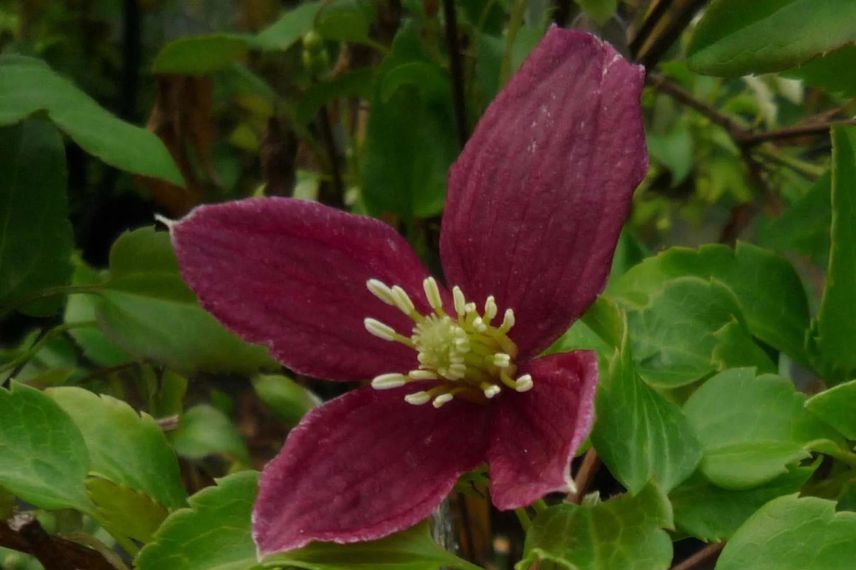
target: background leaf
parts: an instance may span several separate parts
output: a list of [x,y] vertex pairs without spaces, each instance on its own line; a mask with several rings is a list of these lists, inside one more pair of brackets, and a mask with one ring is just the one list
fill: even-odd
[[827,382],[834,383],[849,379],[856,373],[856,353],[853,349],[853,340],[856,336],[856,304],[852,303],[856,295],[856,196],[852,189],[856,186],[856,127],[835,127],[832,132],[833,143],[831,248],[827,276],[820,308],[813,326],[812,347],[818,360],[818,365]]
[[641,380],[634,366],[626,334],[621,349],[616,352],[605,377],[601,377],[596,400],[596,422],[591,437],[594,447],[613,475],[631,492],[639,491],[653,478],[665,491],[670,489],[688,477],[695,469],[702,456],[701,447],[690,426],[678,407],[664,398]]
[[669,568],[672,557],[671,540],[663,528],[672,528],[672,511],[668,499],[653,485],[648,485],[635,496],[622,495],[601,503],[580,506],[568,504],[553,506],[537,516],[527,534],[523,560],[514,567],[520,570],[530,568],[535,561],[555,562],[569,570],[581,569],[592,570],[662,570]]
[[97,306],[98,321],[111,339],[128,352],[142,358],[148,358],[182,372],[191,373],[199,370],[250,374],[277,366],[265,348],[245,343],[228,331],[198,305],[195,297],[182,281],[167,233],[143,228],[122,235],[113,245],[110,255],[110,278]]
[[88,452],[83,437],[73,421],[52,399],[38,390],[13,382],[10,390],[0,388],[0,484],[22,499],[42,508],[51,509],[73,508],[85,512],[91,512],[91,505],[87,497],[84,486],[89,464]]
[[798,498],[792,495],[773,500],[758,511],[739,529],[725,547],[716,565],[716,570],[742,570],[748,568],[755,570],[845,570],[851,568],[856,555],[856,513],[848,512],[835,513],[835,502],[812,497]]
[[805,396],[797,392],[789,380],[773,375],[755,376],[754,369],[730,369],[713,377],[698,389],[685,403],[684,412],[705,450],[700,470],[712,482],[726,489],[744,489],[761,485],[787,472],[786,466],[809,455],[806,445],[811,441],[828,438],[832,432],[804,410]]
[[693,36],[688,49],[688,62],[691,69],[701,73],[730,76],[777,71],[790,68],[856,40],[856,29],[852,24],[856,16],[856,4],[848,0],[756,0],[749,2],[742,0],[716,0],[706,11]]
[[145,494],[169,510],[185,505],[185,493],[181,481],[177,459],[161,429],[153,419],[146,414],[140,415],[123,401],[104,395],[99,395],[77,387],[50,388],[47,393],[73,420],[83,435],[90,456],[90,471],[107,480]]
[[115,167],[132,173],[161,179],[180,186],[184,185],[183,179],[165,146],[153,133],[120,120],[108,112],[70,82],[57,74],[41,61],[33,58],[7,55],[0,57],[0,83],[6,86],[0,94],[0,126],[15,123],[39,111],[45,111],[50,119],[86,151]]
[[[68,220],[68,199],[66,193],[66,175],[65,152],[61,138],[55,128],[46,121],[33,119],[0,129],[0,228],[0,305],[13,298],[29,295],[43,289],[65,285],[71,278],[70,256],[73,245],[72,227]],[[61,297],[28,304],[20,309],[24,312],[39,316],[51,315],[61,307]],[[0,77],[3,68],[0,62]]]
[[247,37],[234,34],[213,34],[180,38],[171,42],[162,48],[155,58],[152,64],[152,72],[160,74],[205,75],[225,68],[244,57],[248,50],[248,41]]
[[848,439],[856,441],[856,379],[839,385],[813,396],[805,402],[805,407],[819,419],[835,429]]
[[208,487],[189,498],[190,507],[178,511],[169,516],[154,536],[154,540],[141,550],[136,560],[136,569],[144,570],[248,570],[256,566],[256,549],[252,540],[250,522],[252,507],[257,491],[258,472],[243,471],[218,480],[216,487]]

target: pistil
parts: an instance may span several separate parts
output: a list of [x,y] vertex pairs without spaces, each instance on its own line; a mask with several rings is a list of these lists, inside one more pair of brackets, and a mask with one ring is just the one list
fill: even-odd
[[369,279],[366,285],[369,291],[383,302],[398,309],[414,322],[409,336],[400,333],[390,326],[368,316],[364,322],[368,332],[384,340],[398,342],[416,350],[419,368],[405,373],[381,374],[373,379],[372,386],[376,389],[394,389],[414,381],[431,381],[439,383],[433,388],[408,394],[404,400],[414,405],[425,405],[429,400],[437,409],[458,396],[485,402],[497,396],[505,387],[522,393],[533,388],[531,375],[525,374],[515,379],[517,347],[507,334],[515,324],[514,310],[507,308],[498,327],[492,324],[499,312],[495,298],[491,295],[485,300],[483,311],[479,313],[477,304],[468,302],[459,286],[452,287],[454,315],[450,316],[445,310],[439,287],[433,276],[423,280],[424,295],[432,311],[427,314],[420,313],[406,291],[398,285],[390,286],[376,279]]

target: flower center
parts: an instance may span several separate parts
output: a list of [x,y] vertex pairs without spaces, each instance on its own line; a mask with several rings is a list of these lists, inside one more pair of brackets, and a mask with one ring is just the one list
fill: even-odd
[[460,288],[455,286],[452,290],[456,315],[448,315],[445,311],[437,282],[432,276],[423,281],[424,294],[433,311],[426,315],[419,312],[407,293],[399,286],[389,286],[376,279],[369,279],[366,285],[370,292],[386,304],[397,307],[414,322],[410,336],[405,336],[389,326],[373,318],[365,318],[364,323],[368,332],[382,339],[403,344],[417,351],[419,368],[409,372],[381,374],[373,379],[372,386],[376,389],[397,388],[414,381],[437,381],[437,386],[405,396],[407,402],[417,406],[431,401],[437,409],[457,396],[482,402],[497,396],[505,387],[522,393],[534,387],[530,374],[514,377],[517,369],[514,360],[517,354],[517,347],[507,335],[515,322],[513,309],[506,309],[500,324],[492,324],[499,311],[493,296],[487,297],[482,313],[478,311],[476,304],[467,301]]

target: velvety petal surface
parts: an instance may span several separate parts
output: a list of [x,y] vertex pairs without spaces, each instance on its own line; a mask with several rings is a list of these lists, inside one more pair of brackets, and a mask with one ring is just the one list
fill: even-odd
[[450,173],[448,197],[441,234],[441,253],[448,284],[461,286],[468,299],[479,301],[493,293],[501,309],[513,307],[518,321],[511,335],[521,348],[522,356],[534,355],[547,348],[592,301],[603,288],[620,229],[630,207],[631,194],[646,173],[647,159],[639,101],[644,78],[643,68],[628,63],[611,46],[586,33],[553,27],[487,110]]
[[253,533],[261,555],[297,548],[312,540],[333,541],[342,543],[375,539],[408,527],[427,517],[450,491],[460,474],[485,461],[487,408],[456,400],[437,410],[430,405],[416,406],[403,402],[404,388],[385,392],[362,387],[313,410],[290,434],[282,451],[263,471],[253,517]]
[[339,380],[367,379],[381,373],[405,371],[416,367],[416,352],[402,345],[373,337],[364,329],[363,318],[372,316],[409,336],[413,323],[395,308],[383,303],[365,288],[369,277],[404,287],[421,310],[427,310],[421,283],[428,274],[405,240],[386,224],[374,219],[349,214],[315,203],[285,198],[260,198],[200,207],[172,227],[172,236],[184,280],[197,294],[203,306],[227,326],[248,341],[268,345],[279,360],[294,371],[319,378]]
[[594,398],[598,375],[596,355],[589,351],[553,355],[532,361],[528,370],[534,380],[534,389],[521,394],[507,392],[492,405],[491,438],[488,454],[492,501],[500,509],[510,509],[528,505],[551,491],[568,491],[570,479],[570,463],[577,449],[589,434],[594,421]]

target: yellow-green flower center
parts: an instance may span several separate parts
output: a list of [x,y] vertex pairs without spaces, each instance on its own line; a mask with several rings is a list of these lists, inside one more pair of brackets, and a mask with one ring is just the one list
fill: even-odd
[[431,401],[437,409],[457,396],[477,401],[485,401],[497,396],[505,387],[522,393],[533,388],[532,378],[527,373],[515,379],[517,347],[507,334],[514,325],[514,312],[510,308],[505,311],[501,323],[494,325],[498,310],[494,297],[488,296],[480,313],[475,304],[466,300],[460,288],[456,286],[452,289],[455,311],[453,316],[445,312],[439,288],[434,278],[430,277],[423,281],[424,294],[433,311],[427,315],[419,312],[406,292],[397,285],[391,287],[375,279],[367,281],[367,288],[384,303],[398,308],[414,322],[411,334],[406,336],[376,319],[366,318],[364,322],[368,332],[382,339],[403,344],[417,351],[419,368],[406,373],[389,373],[373,378],[372,385],[375,389],[397,388],[414,381],[434,381],[438,384],[430,389],[408,394],[404,400],[415,405],[421,405]]

